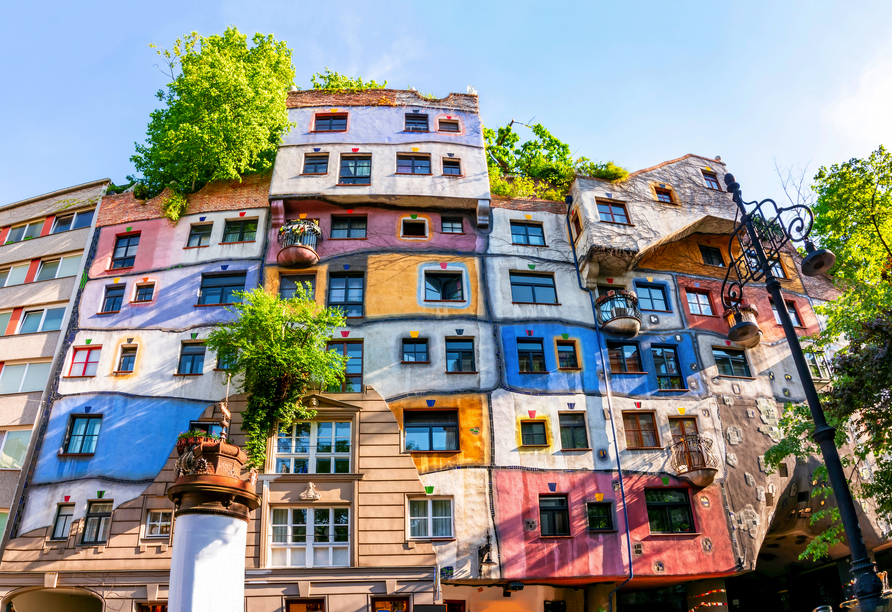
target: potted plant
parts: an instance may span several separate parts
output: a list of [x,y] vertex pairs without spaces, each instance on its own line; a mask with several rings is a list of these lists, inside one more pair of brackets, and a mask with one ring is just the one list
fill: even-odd
[[200,430],[189,430],[178,435],[176,446],[179,455],[183,455],[188,447],[200,445],[204,442],[216,442],[220,441],[220,436]]

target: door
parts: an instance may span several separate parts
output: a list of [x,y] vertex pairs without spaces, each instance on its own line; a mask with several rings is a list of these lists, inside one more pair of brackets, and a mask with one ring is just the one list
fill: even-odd
[[675,453],[676,461],[685,465],[689,471],[705,467],[705,460],[701,450],[696,418],[669,418],[671,434],[673,438],[673,452]]

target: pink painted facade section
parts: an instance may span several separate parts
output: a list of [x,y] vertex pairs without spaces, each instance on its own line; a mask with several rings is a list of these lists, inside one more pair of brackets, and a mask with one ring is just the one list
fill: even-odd
[[[628,563],[625,547],[624,522],[618,518],[622,516],[622,502],[612,485],[615,476],[608,472],[579,472],[571,473],[510,470],[496,470],[493,475],[499,545],[503,579],[538,581],[545,579],[562,583],[590,583],[594,577],[604,580],[626,576]],[[571,533],[570,537],[540,537],[539,496],[562,494],[568,497]],[[605,495],[601,501],[615,503],[617,532],[588,532],[586,502],[596,502],[598,493]],[[525,526],[528,520],[535,521],[536,528],[527,530]],[[555,484],[553,493],[549,487],[549,483]]]

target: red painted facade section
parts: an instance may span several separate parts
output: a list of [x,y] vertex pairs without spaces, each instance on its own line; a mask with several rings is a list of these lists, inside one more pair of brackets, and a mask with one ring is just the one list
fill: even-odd
[[49,235],[52,229],[55,218],[55,215],[51,215],[46,218],[43,226],[41,230],[40,237]]
[[39,258],[31,261],[28,272],[27,273],[24,282],[27,283],[33,282],[36,277],[40,264],[41,260]]
[[23,307],[19,307],[14,309],[12,313],[6,329],[5,331],[5,335],[10,335],[14,334],[17,328],[20,319],[23,312]]
[[0,245],[4,244],[11,228],[11,226],[7,226],[0,229]]
[[[680,290],[679,300],[690,329],[713,332],[722,335],[727,335],[730,329],[726,320],[722,315],[725,309],[722,304],[721,295],[722,281],[697,279],[685,277],[678,275],[677,280]],[[689,291],[703,293],[708,293],[709,299],[714,316],[691,314],[687,296]]]

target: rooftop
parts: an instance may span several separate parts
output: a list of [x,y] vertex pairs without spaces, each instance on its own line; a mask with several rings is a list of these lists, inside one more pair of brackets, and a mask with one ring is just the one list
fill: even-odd
[[360,91],[334,90],[313,90],[292,91],[288,93],[286,104],[288,108],[334,107],[335,108],[357,106],[409,106],[444,109],[478,113],[478,95],[451,93],[444,98],[436,99],[425,97],[415,90],[372,89]]

